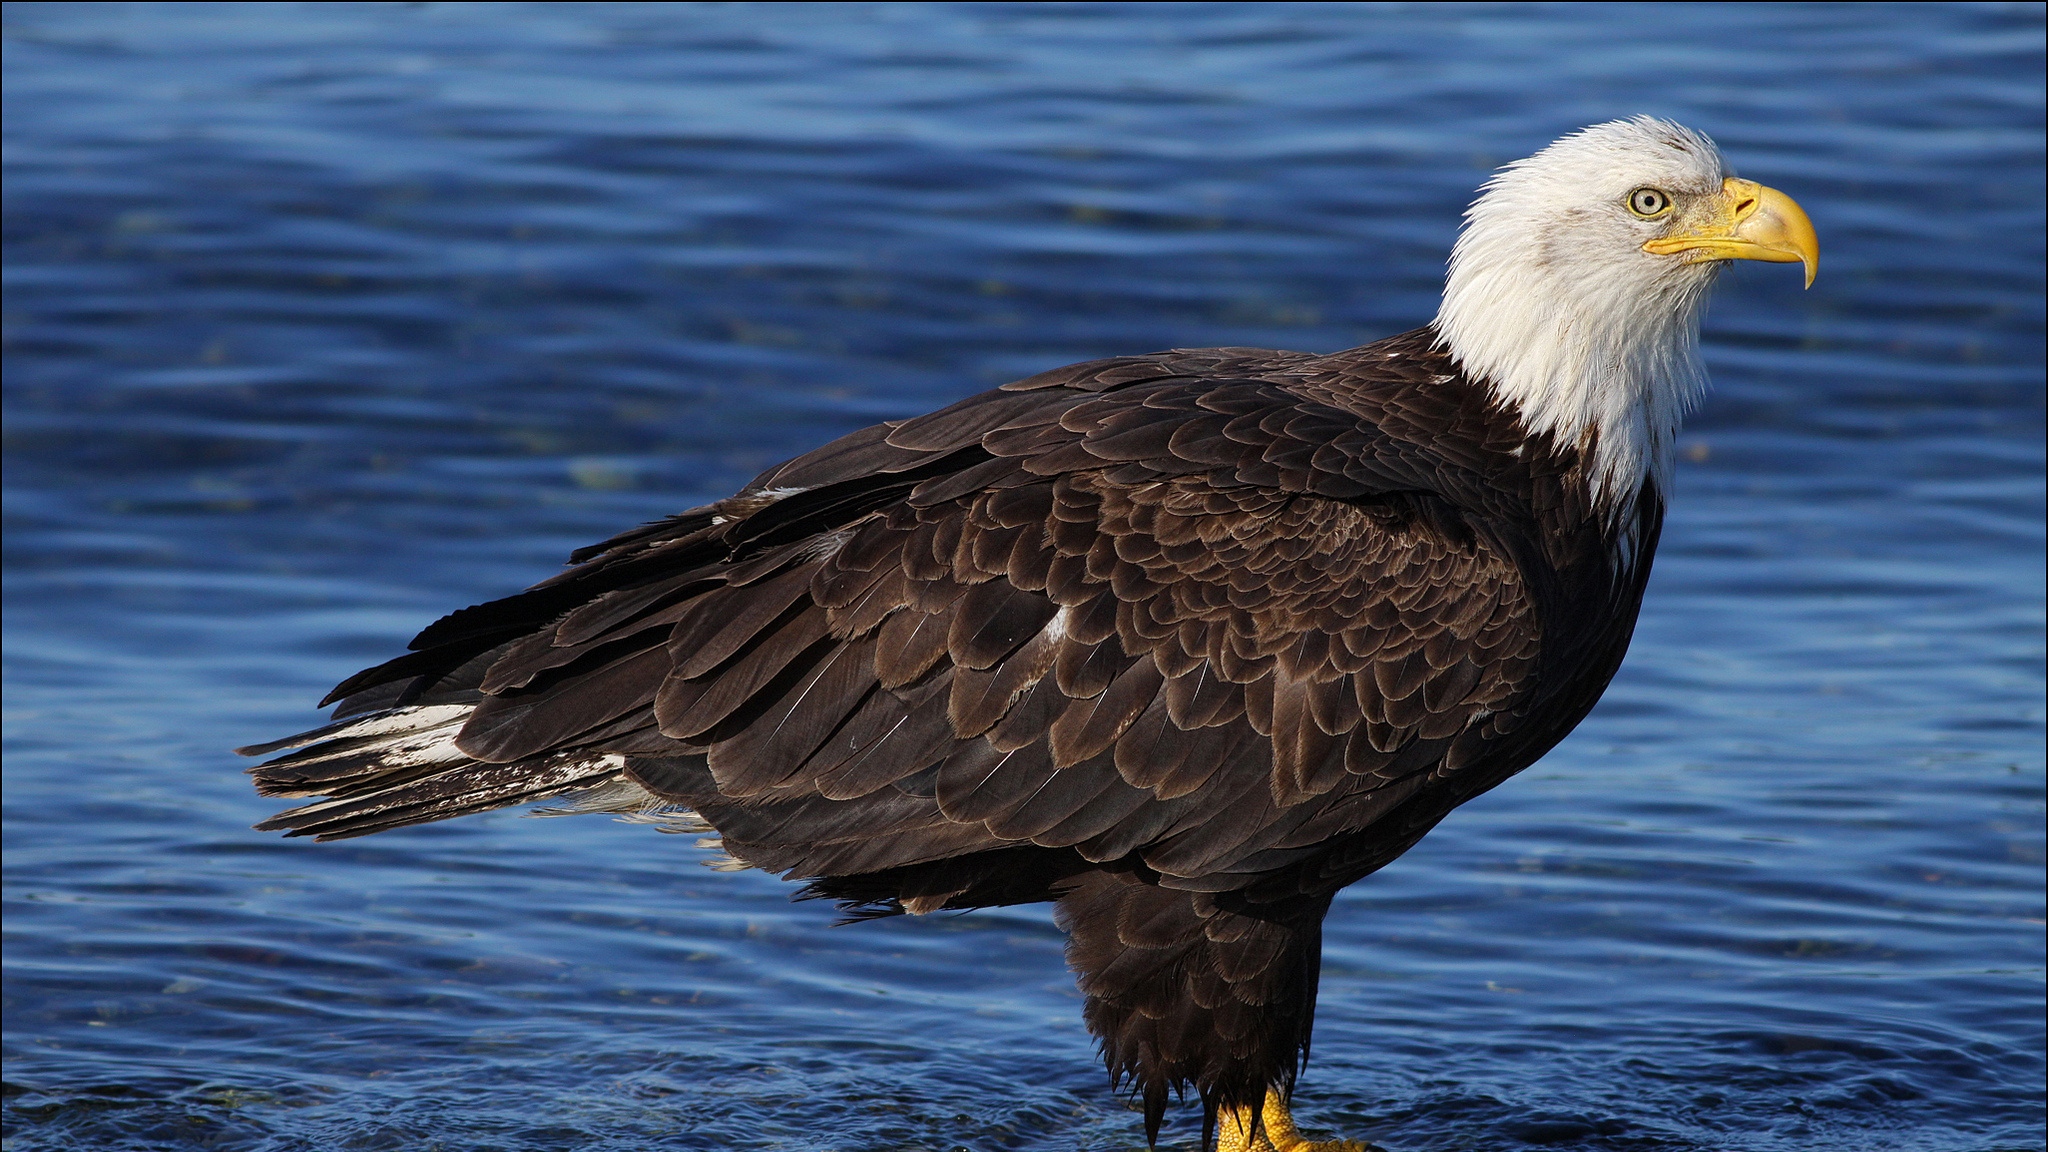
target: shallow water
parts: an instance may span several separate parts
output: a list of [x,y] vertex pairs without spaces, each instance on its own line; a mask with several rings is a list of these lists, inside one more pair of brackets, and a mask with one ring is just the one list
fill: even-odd
[[[1338,898],[1302,1121],[1393,1149],[2024,1149],[2043,1145],[2043,19],[2040,7],[1434,9],[1333,6],[14,7],[6,17],[6,1149],[1128,1149],[1141,1126],[1104,1085],[1049,915],[1028,909],[840,927],[769,876],[708,872],[691,841],[597,820],[523,820],[514,811],[322,847],[249,831],[268,812],[224,749],[308,726],[317,696],[442,612],[540,579],[576,544],[727,492],[762,466],[842,432],[1073,359],[1180,345],[1352,346],[1426,321],[1458,212],[1487,170],[1583,123],[1648,110],[1712,132],[1744,173],[1793,193],[1819,223],[1826,258],[1810,294],[1786,268],[1743,266],[1724,278],[1705,339],[1718,390],[1687,430],[1673,514],[1632,655],[1600,708],[1545,762],[1458,813],[1401,861]],[[1169,1144],[1196,1140],[1192,1109],[1169,1119]]]

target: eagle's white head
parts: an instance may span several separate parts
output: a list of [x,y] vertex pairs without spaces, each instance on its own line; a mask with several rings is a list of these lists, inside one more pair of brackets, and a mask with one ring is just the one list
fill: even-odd
[[1489,383],[1531,429],[1592,450],[1595,500],[1614,511],[1629,503],[1647,474],[1668,489],[1672,439],[1682,418],[1707,383],[1698,352],[1698,324],[1708,292],[1726,260],[1803,262],[1809,286],[1817,264],[1817,242],[1810,220],[1789,196],[1734,176],[1712,140],[1681,125],[1644,116],[1586,128],[1496,172],[1470,208],[1453,252],[1435,329],[1468,373]]

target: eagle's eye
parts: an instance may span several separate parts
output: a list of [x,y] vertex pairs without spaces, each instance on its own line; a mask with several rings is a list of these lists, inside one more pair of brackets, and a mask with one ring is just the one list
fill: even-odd
[[1660,217],[1670,211],[1672,204],[1671,198],[1663,191],[1650,187],[1640,187],[1630,193],[1627,200],[1627,206],[1632,213],[1641,218],[1652,219]]

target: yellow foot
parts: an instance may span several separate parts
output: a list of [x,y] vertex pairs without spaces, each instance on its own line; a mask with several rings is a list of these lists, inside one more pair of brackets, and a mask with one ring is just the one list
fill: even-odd
[[1254,1135],[1254,1110],[1248,1107],[1222,1110],[1218,1117],[1218,1152],[1375,1152],[1375,1147],[1367,1142],[1343,1140],[1315,1142],[1304,1139],[1296,1127],[1286,1102],[1277,1090],[1269,1089],[1264,1102],[1259,1130]]

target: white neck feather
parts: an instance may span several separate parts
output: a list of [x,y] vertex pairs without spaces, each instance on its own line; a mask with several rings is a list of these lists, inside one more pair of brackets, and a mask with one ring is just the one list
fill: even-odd
[[1435,327],[1443,344],[1473,379],[1484,381],[1535,432],[1590,453],[1588,476],[1596,506],[1615,516],[1624,512],[1648,476],[1667,492],[1676,428],[1707,386],[1698,346],[1699,321],[1720,264],[1677,262],[1649,257],[1617,205],[1638,177],[1641,138],[1652,138],[1661,164],[1676,165],[1665,186],[1718,188],[1724,168],[1711,142],[1676,126],[1642,119],[1588,129],[1497,173],[1470,209],[1453,253]]
[[1683,418],[1704,392],[1708,378],[1698,352],[1698,325],[1711,284],[1711,275],[1663,286],[1674,290],[1654,298],[1600,284],[1560,285],[1546,268],[1455,261],[1435,325],[1442,341],[1472,378],[1486,382],[1532,432],[1550,434],[1559,445],[1591,450],[1589,478],[1596,504],[1617,511],[1634,496],[1647,476],[1656,478],[1660,491],[1669,491],[1673,440]]

